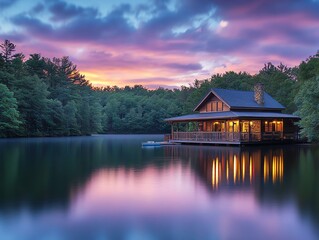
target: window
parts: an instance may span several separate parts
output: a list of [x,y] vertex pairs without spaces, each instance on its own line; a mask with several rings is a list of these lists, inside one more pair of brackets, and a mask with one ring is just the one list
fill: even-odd
[[245,121],[243,122],[242,123],[242,132],[249,132],[249,121]]
[[283,122],[281,121],[265,121],[265,132],[282,132],[283,130]]
[[221,126],[220,122],[214,122],[213,125],[213,131],[216,132],[221,132]]
[[223,102],[219,101],[216,103],[218,104],[217,109],[219,111],[223,111]]

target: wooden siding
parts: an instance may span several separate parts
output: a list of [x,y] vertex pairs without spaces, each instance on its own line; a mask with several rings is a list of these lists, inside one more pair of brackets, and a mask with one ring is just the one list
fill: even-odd
[[200,112],[200,113],[209,112],[215,112],[228,111],[230,110],[228,106],[221,101],[208,101],[201,107]]
[[210,112],[215,112],[228,111],[230,110],[228,106],[221,101],[220,99],[213,95],[213,96],[208,97],[204,103],[203,104],[199,111],[201,112],[199,113]]

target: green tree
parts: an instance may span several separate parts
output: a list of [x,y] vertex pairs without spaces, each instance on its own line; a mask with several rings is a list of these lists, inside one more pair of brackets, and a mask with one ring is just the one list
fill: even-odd
[[19,125],[22,123],[19,119],[19,113],[17,104],[17,100],[14,98],[13,93],[9,91],[9,90],[5,85],[0,83],[0,97],[1,95],[0,102],[0,137],[3,137],[14,136],[16,132],[19,128]]
[[0,43],[1,53],[1,54],[5,62],[9,62],[12,58],[13,57],[12,55],[15,50],[16,47],[17,46],[8,40],[5,40],[1,45]]
[[71,100],[73,101],[69,101],[63,108],[64,118],[64,134],[69,136],[78,135],[80,134],[79,126],[78,125],[76,116],[78,111],[75,101]]
[[319,74],[315,79],[306,81],[301,87],[298,93],[295,98],[295,102],[298,109],[296,113],[301,119],[299,125],[301,128],[301,132],[302,136],[308,138],[309,141],[313,141],[318,142],[319,140]]
[[309,57],[307,60],[303,61],[302,62],[299,66],[298,75],[298,81],[301,83],[314,78],[319,75],[319,51],[314,55]]
[[45,79],[47,76],[46,72],[47,65],[45,59],[39,54],[31,54],[29,59],[25,62],[26,68],[30,76],[31,75],[36,75],[41,79]]
[[15,82],[14,89],[15,96],[18,101],[18,108],[22,118],[23,124],[22,123],[24,133],[28,136],[42,136],[44,129],[44,122],[47,121],[48,116],[45,115],[48,113],[48,98],[49,93],[47,90],[47,85],[36,76],[28,76],[20,79]]
[[269,64],[265,64],[264,68],[260,70],[258,74],[254,78],[254,83],[258,82],[263,83],[265,87],[265,91],[273,97],[279,102],[286,107],[285,113],[292,113],[296,111],[296,107],[294,103],[294,99],[297,90],[296,86],[297,86],[293,72],[293,69],[289,68],[282,64],[276,67],[271,63],[267,63]]

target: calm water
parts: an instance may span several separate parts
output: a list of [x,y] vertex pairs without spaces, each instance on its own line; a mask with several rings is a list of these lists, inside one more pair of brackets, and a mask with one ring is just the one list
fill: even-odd
[[132,135],[112,136],[23,139],[0,140],[0,239],[43,239],[47,240],[82,239],[122,239],[126,240],[167,239],[319,239],[319,147],[310,145],[298,146],[252,147],[170,146],[151,148],[141,148],[141,142],[149,140],[161,140],[163,136],[155,135],[136,136]]

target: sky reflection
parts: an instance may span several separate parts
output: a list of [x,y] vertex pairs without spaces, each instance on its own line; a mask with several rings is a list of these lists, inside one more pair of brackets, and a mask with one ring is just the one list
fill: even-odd
[[185,209],[195,201],[207,205],[208,199],[207,194],[194,194],[198,191],[204,193],[204,187],[199,181],[195,179],[190,169],[180,164],[175,164],[163,169],[157,169],[152,166],[148,167],[142,171],[119,169],[103,169],[96,172],[75,198],[72,207],[71,213],[77,217],[92,215],[117,214],[124,215],[134,213],[163,214],[168,213],[185,211]]

